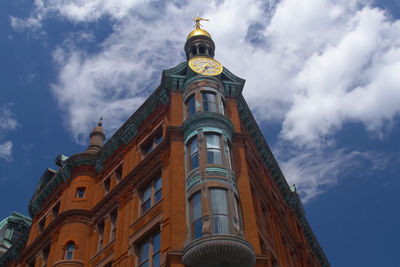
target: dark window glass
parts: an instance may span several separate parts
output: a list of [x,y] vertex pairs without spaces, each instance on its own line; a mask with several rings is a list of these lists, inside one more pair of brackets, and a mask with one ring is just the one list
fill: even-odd
[[32,261],[28,263],[28,267],[35,267],[35,263],[36,259],[33,259]]
[[98,224],[99,239],[98,240],[98,251],[102,250],[103,246],[103,242],[104,230],[104,222],[102,222]]
[[151,194],[152,186],[150,185],[148,186],[147,186],[143,192],[142,199],[142,212],[146,212],[151,206]]
[[104,184],[105,192],[108,193],[110,189],[110,178],[108,178],[104,180]]
[[202,92],[203,100],[203,111],[217,112],[216,111],[216,96],[214,93],[204,92],[203,94]]
[[118,181],[119,183],[122,177],[122,166],[120,166],[116,169],[115,174],[117,183]]
[[186,102],[187,110],[187,111],[190,117],[192,115],[196,112],[195,105],[195,95],[193,95],[189,97]]
[[228,234],[229,232],[229,221],[227,203],[226,190],[222,189],[218,189],[214,188],[216,189],[211,189],[211,199],[212,215],[214,234]]
[[147,211],[148,210],[162,198],[162,178],[160,175],[158,178],[154,180],[146,186],[142,192],[141,205],[141,213],[143,213]]
[[58,202],[52,209],[53,218],[54,217],[56,217],[59,213],[60,206],[60,202]]
[[43,267],[46,267],[47,265],[48,258],[50,251],[50,245],[48,245],[42,250],[43,260]]
[[205,54],[206,50],[204,46],[199,46],[199,54]]
[[76,197],[79,198],[83,198],[85,194],[85,187],[79,187],[78,189],[77,187],[77,192]]
[[221,150],[220,141],[220,136],[215,134],[207,134],[206,136],[207,150],[207,163],[212,164],[222,164]]
[[162,193],[161,195],[162,184],[162,180],[160,176],[156,181],[155,184],[155,202],[157,202],[161,199]]
[[69,241],[71,242],[68,242],[66,246],[66,250],[65,259],[69,260],[73,258],[73,254],[75,247],[75,245],[73,241]]
[[39,223],[39,231],[42,232],[44,230],[45,226],[45,219],[47,218],[43,218]]
[[195,136],[191,141],[189,148],[190,158],[189,158],[191,169],[195,169],[195,168],[199,167],[199,161],[198,150],[197,139]]
[[160,265],[160,258],[161,238],[161,234],[162,233],[158,232],[156,233],[151,235],[142,242],[139,246],[139,251],[138,255],[139,261],[139,266],[142,267],[146,266],[148,267],[152,266],[153,267],[159,267]]
[[197,192],[192,198],[191,200],[191,204],[193,221],[193,226],[192,224],[193,230],[193,235],[195,239],[201,237],[202,235],[202,213],[201,196],[201,192]]
[[163,139],[162,132],[159,132],[155,137],[155,144],[158,145],[162,142]]
[[191,51],[193,55],[196,55],[197,53],[197,49],[194,45],[194,47],[192,47]]
[[117,211],[113,212],[110,216],[111,222],[111,241],[115,240],[116,235],[117,219]]
[[144,156],[145,156],[150,153],[161,143],[163,139],[162,130],[159,130],[152,138],[151,136],[151,140],[146,143],[142,148],[142,152]]

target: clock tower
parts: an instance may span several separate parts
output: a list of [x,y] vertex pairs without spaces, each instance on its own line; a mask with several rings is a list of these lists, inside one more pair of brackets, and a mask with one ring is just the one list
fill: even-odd
[[254,266],[255,260],[254,247],[245,239],[242,218],[240,210],[240,197],[232,155],[232,143],[235,130],[232,122],[225,113],[226,97],[221,75],[223,68],[219,62],[213,59],[215,46],[209,33],[200,27],[199,22],[204,19],[196,17],[196,29],[189,34],[185,45],[185,51],[188,59],[187,78],[183,90],[183,102],[185,103],[183,128],[186,161],[185,174],[187,237],[183,251],[182,262],[189,266],[226,266],[239,267]]

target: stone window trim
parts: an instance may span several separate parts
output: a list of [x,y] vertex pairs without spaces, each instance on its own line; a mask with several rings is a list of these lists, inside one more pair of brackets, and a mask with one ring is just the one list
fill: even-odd
[[[184,98],[183,102],[184,108],[184,119],[188,118],[194,114],[200,112],[215,112],[224,115],[226,114],[226,101],[224,95],[218,90],[212,87],[200,87],[193,90],[187,94]],[[204,94],[211,94],[215,96],[215,111],[209,110],[204,110],[205,104],[204,106],[205,101]],[[188,104],[194,104],[194,111],[193,106]]]

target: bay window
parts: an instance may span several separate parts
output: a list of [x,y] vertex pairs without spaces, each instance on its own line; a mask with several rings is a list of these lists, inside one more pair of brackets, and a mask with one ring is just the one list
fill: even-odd
[[203,111],[216,112],[217,112],[216,99],[216,95],[215,93],[207,92],[202,92],[203,107]]

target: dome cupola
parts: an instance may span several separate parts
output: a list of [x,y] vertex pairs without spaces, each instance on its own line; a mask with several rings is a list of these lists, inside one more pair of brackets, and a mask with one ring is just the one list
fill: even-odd
[[194,17],[193,20],[196,22],[195,29],[188,34],[187,40],[185,44],[185,50],[187,61],[194,57],[199,56],[203,56],[213,58],[215,50],[215,45],[212,39],[210,34],[205,30],[201,28],[200,21],[208,21],[208,19],[198,17]]

